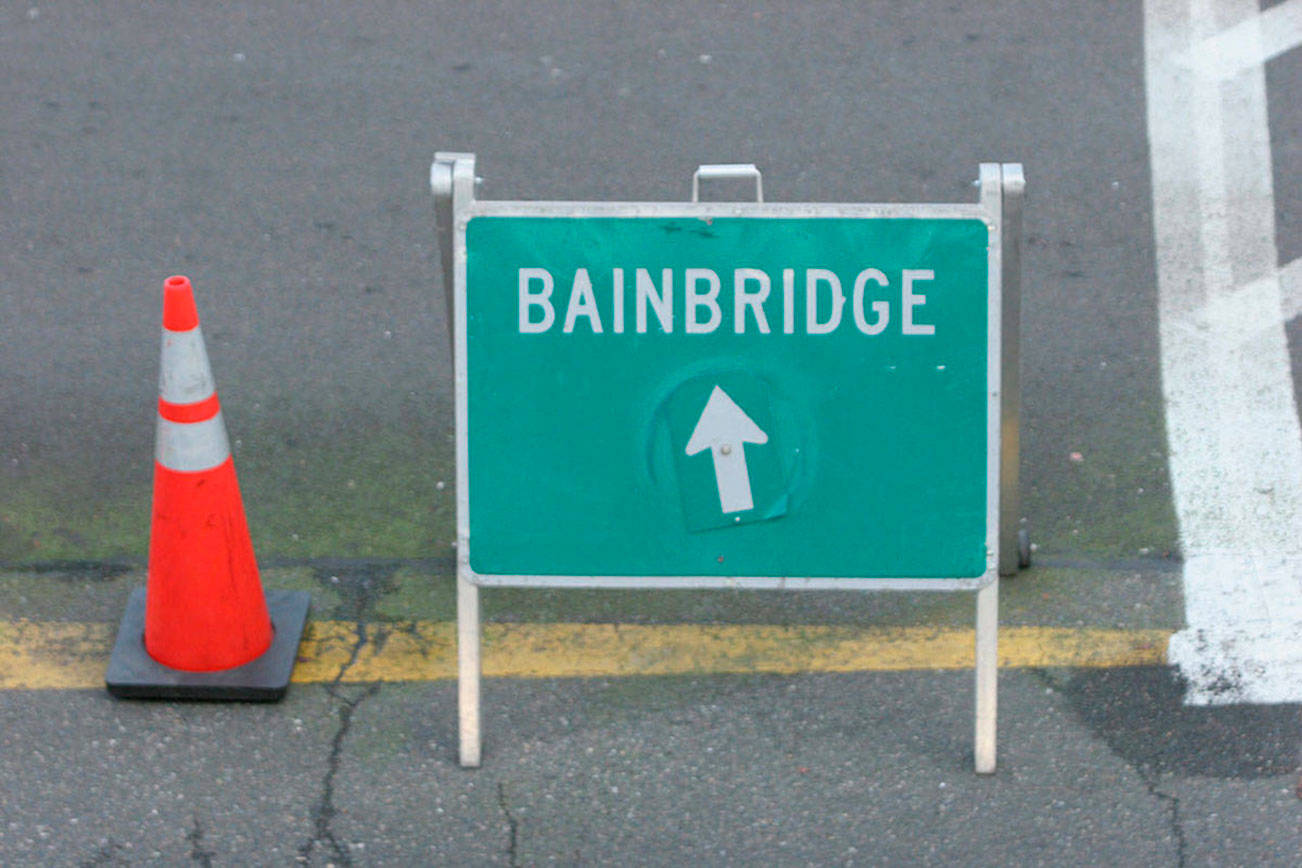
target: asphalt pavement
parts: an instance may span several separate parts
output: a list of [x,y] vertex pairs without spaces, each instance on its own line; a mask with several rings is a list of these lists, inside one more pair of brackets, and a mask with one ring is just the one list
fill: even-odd
[[[7,864],[1121,864],[1295,865],[1302,850],[1302,714],[1296,704],[1191,708],[1158,646],[1145,665],[1085,663],[1088,630],[1173,633],[1185,625],[1181,542],[1172,491],[1162,388],[1142,4],[555,3],[183,4],[28,2],[0,12],[0,699],[0,862]],[[451,363],[428,169],[435,150],[475,151],[484,198],[685,200],[698,163],[756,162],[769,201],[972,201],[980,161],[1022,161],[1028,178],[1023,267],[1022,511],[1036,548],[1033,566],[1001,587],[1003,627],[1067,630],[1076,665],[1017,663],[1001,671],[998,773],[972,774],[972,672],[948,663],[881,669],[556,676],[512,668],[485,681],[483,768],[458,768],[455,683],[444,676],[348,676],[380,638],[453,619],[455,484]],[[103,656],[130,589],[145,581],[162,280],[176,272],[192,278],[265,584],[313,592],[313,624],[347,626],[352,644],[304,661],[312,670],[276,705],[122,702],[66,674]],[[971,594],[485,590],[484,619],[493,624],[971,629]],[[1265,64],[1280,263],[1299,255],[1299,51]],[[1295,381],[1302,368],[1297,317],[1286,322]]]

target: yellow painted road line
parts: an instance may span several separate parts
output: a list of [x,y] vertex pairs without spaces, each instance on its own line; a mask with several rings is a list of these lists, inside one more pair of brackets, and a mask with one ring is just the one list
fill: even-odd
[[[483,668],[486,676],[528,678],[747,673],[793,673],[964,669],[973,667],[974,635],[972,629],[919,627],[871,628],[828,626],[715,625],[630,625],[551,623],[511,624],[484,624]],[[308,624],[293,677],[295,683],[445,680],[455,678],[455,623],[423,621],[366,625],[364,642],[359,625],[351,622],[317,621]],[[15,621],[0,623],[0,689],[58,689],[102,687],[116,624]],[[1169,630],[1009,627],[1000,630],[999,659],[1002,667],[1095,667],[1165,665]]]

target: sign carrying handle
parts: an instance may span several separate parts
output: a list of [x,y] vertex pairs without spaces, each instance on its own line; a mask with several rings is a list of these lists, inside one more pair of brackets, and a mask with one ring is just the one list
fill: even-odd
[[702,181],[754,179],[755,187],[755,202],[763,203],[762,176],[755,164],[747,163],[735,163],[733,164],[705,164],[698,166],[693,175],[691,201],[695,203],[699,202],[700,187]]

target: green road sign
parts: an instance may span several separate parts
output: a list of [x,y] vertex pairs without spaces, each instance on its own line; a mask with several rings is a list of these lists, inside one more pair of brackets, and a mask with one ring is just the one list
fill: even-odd
[[[977,204],[775,204],[762,202],[762,178],[751,163],[699,166],[690,203],[478,201],[474,155],[439,151],[430,172],[450,301],[456,376],[458,717],[462,766],[481,764],[479,585],[976,591],[974,766],[982,774],[995,771],[1000,509],[1016,510],[1017,340],[1022,173],[1020,164],[981,164]],[[753,180],[755,203],[699,203],[700,181]]]
[[982,577],[991,566],[992,413],[997,415],[997,355],[991,365],[990,224],[970,205],[953,216],[733,216],[703,213],[635,215],[476,214],[464,223],[464,290],[459,382],[464,389],[464,545],[473,577],[752,577],[950,579]]

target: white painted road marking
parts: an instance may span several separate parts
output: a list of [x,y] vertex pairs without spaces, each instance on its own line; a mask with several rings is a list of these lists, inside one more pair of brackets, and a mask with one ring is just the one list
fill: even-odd
[[1146,78],[1158,274],[1162,376],[1174,495],[1183,551],[1187,627],[1171,639],[1168,657],[1189,681],[1188,704],[1302,702],[1302,436],[1295,399],[1284,322],[1298,311],[1298,262],[1279,269],[1263,62],[1302,41],[1302,0],[1294,0],[1260,13],[1257,0],[1147,0],[1145,7]]
[[723,389],[715,385],[686,446],[686,454],[691,457],[707,448],[711,450],[722,512],[726,514],[753,509],[753,499],[744,447],[745,443],[765,444],[769,438],[732,399]]
[[[1194,46],[1188,58],[1189,64],[1209,77],[1225,80],[1254,68],[1302,43],[1302,2],[1293,0],[1260,13],[1241,18],[1237,23],[1206,38]],[[1204,2],[1190,5],[1212,12],[1211,16],[1201,13],[1203,18],[1215,26],[1221,7]]]

